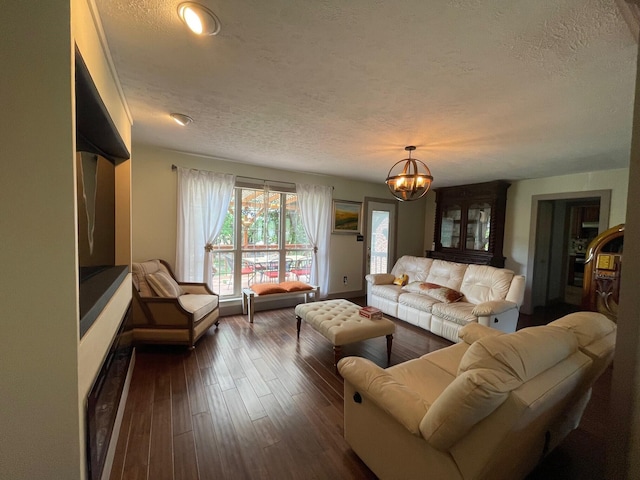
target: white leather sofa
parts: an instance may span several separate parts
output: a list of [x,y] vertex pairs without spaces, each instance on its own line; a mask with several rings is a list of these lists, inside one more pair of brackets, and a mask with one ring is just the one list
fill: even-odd
[[[460,341],[459,330],[470,322],[479,323],[507,333],[516,331],[520,307],[524,299],[525,276],[515,275],[513,271],[484,265],[470,265],[413,256],[403,256],[396,262],[390,274],[370,274],[365,277],[367,281],[367,305],[377,307],[387,314],[408,322],[454,342]],[[443,296],[443,292],[448,293],[459,293],[459,300],[450,302]],[[394,285],[394,279],[407,275],[407,286]],[[424,285],[444,287],[439,289],[421,289]]]
[[435,480],[468,479],[514,480],[524,478],[549,451],[556,447],[579,422],[590,398],[592,384],[613,359],[616,325],[600,313],[580,312],[543,326],[527,328],[508,334],[477,324],[470,324],[461,330],[462,342],[386,369],[381,368],[365,358],[345,357],[337,364],[344,381],[344,435],[348,444],[380,479],[431,479]]

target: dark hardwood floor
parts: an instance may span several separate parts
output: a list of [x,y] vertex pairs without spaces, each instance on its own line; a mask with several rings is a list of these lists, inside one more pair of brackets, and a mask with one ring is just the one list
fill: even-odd
[[[328,341],[303,323],[299,341],[297,340],[293,308],[256,313],[255,324],[249,324],[244,316],[223,316],[218,329],[213,328],[200,340],[193,351],[164,347],[139,348],[110,479],[293,479],[374,479],[374,475],[350,449],[343,439],[343,386],[341,378],[334,373],[332,348]],[[528,479],[602,479],[603,460],[593,452],[602,452],[606,419],[602,413],[607,401],[608,383],[604,375],[599,382],[582,425],[530,475]],[[390,364],[397,364],[449,345],[448,341],[401,321],[397,321]],[[386,365],[386,343],[383,337],[344,347],[344,355],[361,355],[382,366]],[[522,327],[549,321],[535,315],[521,318]],[[360,303],[365,299],[351,299]]]

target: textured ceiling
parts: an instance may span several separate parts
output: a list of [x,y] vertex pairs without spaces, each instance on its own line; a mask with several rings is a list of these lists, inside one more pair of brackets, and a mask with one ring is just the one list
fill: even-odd
[[[188,32],[175,13],[180,0],[95,0],[117,71],[134,119],[133,142],[235,161],[297,171],[330,174],[382,182],[392,164],[405,157],[404,145],[417,145],[415,156],[428,164],[435,178],[434,187],[500,179],[516,180],[628,166],[636,65],[637,45],[614,0],[298,0],[202,0],[222,21],[219,35],[202,39]],[[194,124],[182,129],[167,116],[171,111],[193,116]]]

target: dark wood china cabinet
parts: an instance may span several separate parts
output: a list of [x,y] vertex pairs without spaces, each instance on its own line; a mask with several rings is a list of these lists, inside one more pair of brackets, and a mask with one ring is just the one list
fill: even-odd
[[434,237],[434,249],[426,252],[427,257],[462,263],[484,264],[499,267],[504,267],[505,258],[502,253],[503,245],[507,190],[511,183],[501,180],[490,182],[435,189],[437,201]]

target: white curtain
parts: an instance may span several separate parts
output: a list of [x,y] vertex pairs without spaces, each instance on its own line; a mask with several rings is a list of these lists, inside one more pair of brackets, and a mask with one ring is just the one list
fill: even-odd
[[332,187],[328,186],[300,184],[296,184],[296,191],[303,225],[308,238],[313,247],[313,258],[310,279],[311,283],[320,287],[320,297],[324,298],[328,295],[329,279],[329,251],[331,227]]
[[222,228],[228,209],[235,184],[235,175],[218,173],[178,167],[178,186],[177,193],[178,201],[177,214],[178,218],[176,260],[176,274],[179,280],[187,282],[206,282],[212,289],[212,244]]

